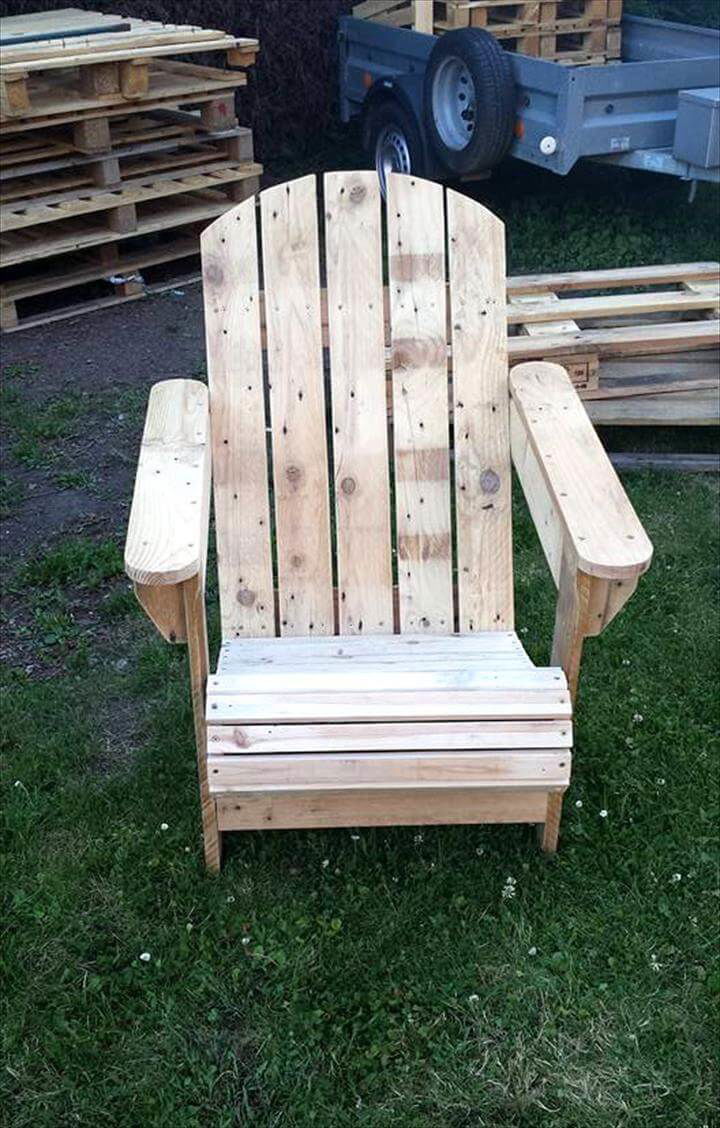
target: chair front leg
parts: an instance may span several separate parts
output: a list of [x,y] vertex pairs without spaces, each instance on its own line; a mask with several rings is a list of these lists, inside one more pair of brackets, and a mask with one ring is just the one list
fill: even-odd
[[208,869],[213,872],[219,872],[221,855],[221,833],[218,826],[216,803],[209,791],[207,768],[207,746],[205,706],[206,685],[209,671],[209,658],[204,593],[204,587],[201,576],[197,575],[182,583],[182,590],[186,635],[188,647],[192,705],[193,711],[205,861]]

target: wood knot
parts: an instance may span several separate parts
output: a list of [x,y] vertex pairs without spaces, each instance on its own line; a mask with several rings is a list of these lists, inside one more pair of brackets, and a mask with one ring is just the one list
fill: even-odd
[[300,554],[293,554],[290,559],[290,563],[292,567],[296,569],[300,569],[304,562],[304,557]]
[[237,601],[243,606],[247,607],[252,606],[256,598],[256,593],[246,588],[241,588],[237,594]]
[[352,203],[359,203],[366,197],[366,189],[363,185],[357,184],[352,187],[349,196]]
[[355,492],[357,484],[353,478],[349,476],[342,479],[341,484],[341,489],[344,494],[348,496]]
[[301,468],[295,465],[290,465],[286,470],[286,479],[294,486],[298,485],[302,477],[302,472]]
[[480,477],[480,486],[483,492],[487,494],[494,494],[500,489],[500,479],[498,475],[494,470],[487,468],[482,473]]

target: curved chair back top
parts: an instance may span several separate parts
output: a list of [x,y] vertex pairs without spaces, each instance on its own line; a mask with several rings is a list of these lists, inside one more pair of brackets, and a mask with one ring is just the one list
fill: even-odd
[[203,232],[202,247],[222,637],[409,632],[438,634],[513,628],[510,464],[503,224],[478,202],[417,177],[392,174],[384,208],[374,171],[326,173],[320,194],[314,175],[269,188],[229,211]]

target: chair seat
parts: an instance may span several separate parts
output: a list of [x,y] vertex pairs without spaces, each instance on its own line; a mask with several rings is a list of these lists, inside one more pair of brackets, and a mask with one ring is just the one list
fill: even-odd
[[209,784],[212,793],[270,791],[464,787],[566,787],[570,777],[571,700],[562,669],[534,667],[514,631],[450,636],[360,636],[232,640],[223,644],[216,674],[209,679],[207,695]]

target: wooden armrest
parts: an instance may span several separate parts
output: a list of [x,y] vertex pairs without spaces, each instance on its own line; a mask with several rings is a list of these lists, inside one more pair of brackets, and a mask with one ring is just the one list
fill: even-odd
[[125,548],[125,571],[134,582],[138,598],[165,638],[179,641],[185,637],[182,589],[178,586],[197,576],[203,582],[207,549],[211,471],[208,388],[198,381],[176,379],[157,383],[151,390],[141,446]]
[[558,585],[563,557],[569,553],[576,569],[590,576],[608,580],[632,580],[648,569],[652,556],[652,546],[568,376],[560,365],[533,361],[514,367],[510,373],[512,457],[551,570]]
[[551,663],[563,667],[573,698],[576,694],[584,638],[599,634],[628,601],[652,558],[652,546],[564,368],[556,364],[532,361],[513,368],[510,375],[510,422],[512,458],[558,592]]

